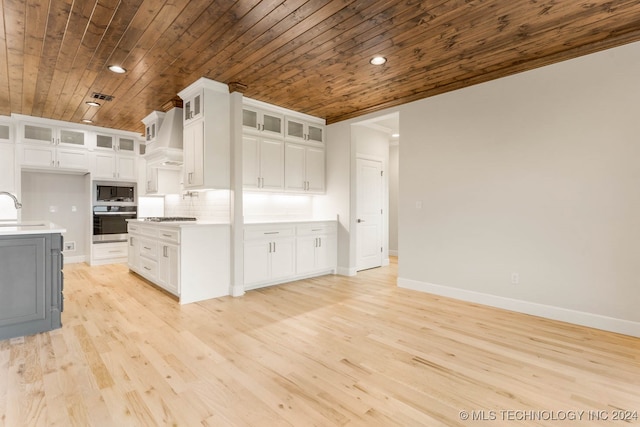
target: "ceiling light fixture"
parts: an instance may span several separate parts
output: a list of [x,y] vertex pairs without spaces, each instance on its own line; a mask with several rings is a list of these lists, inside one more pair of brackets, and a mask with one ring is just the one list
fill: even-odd
[[371,64],[374,65],[382,65],[386,63],[387,61],[387,59],[385,57],[381,56],[374,56],[370,61]]
[[111,71],[115,73],[122,74],[126,72],[126,68],[125,70],[123,67],[116,65],[109,65],[108,68]]
[[82,122],[87,123],[93,123],[93,121],[89,119],[82,119]]
[[97,102],[91,101],[87,101],[86,104],[90,106],[97,107],[99,107],[101,104]]
[[391,135],[393,138],[396,138],[400,136],[400,135],[399,133],[395,133]]

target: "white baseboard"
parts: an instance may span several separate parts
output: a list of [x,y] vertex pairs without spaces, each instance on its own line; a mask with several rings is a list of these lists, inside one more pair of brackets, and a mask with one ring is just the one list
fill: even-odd
[[513,311],[589,327],[627,335],[640,337],[640,322],[619,319],[601,315],[531,302],[487,294],[423,282],[398,277],[397,282],[399,287],[438,295]]
[[389,249],[388,254],[389,252],[389,256],[398,256],[398,250],[393,250]]
[[356,276],[357,272],[356,268],[340,267],[339,265],[337,269],[337,273],[338,275],[347,276]]
[[83,255],[79,256],[66,256],[65,254],[64,258],[64,262],[65,266],[67,264],[82,263],[86,262],[86,256]]

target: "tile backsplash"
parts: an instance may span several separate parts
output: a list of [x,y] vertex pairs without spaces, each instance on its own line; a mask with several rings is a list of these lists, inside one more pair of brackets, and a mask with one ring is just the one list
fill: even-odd
[[195,217],[199,220],[206,221],[229,221],[230,195],[229,190],[212,190],[206,191],[186,193],[182,195],[176,195],[174,194],[165,196],[165,216],[171,216]]
[[[306,195],[263,193],[245,193],[243,195],[243,213],[245,221],[268,220],[294,220],[307,219],[313,217],[313,197]],[[204,221],[228,221],[230,209],[230,190],[210,190],[212,191],[195,192],[182,195],[167,195],[164,199],[164,216],[179,216],[194,217]]]

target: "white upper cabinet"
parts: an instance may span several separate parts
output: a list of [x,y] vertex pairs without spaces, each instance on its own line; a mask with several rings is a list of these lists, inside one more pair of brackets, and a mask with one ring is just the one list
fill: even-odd
[[137,170],[136,142],[133,138],[102,133],[97,133],[92,172],[93,172],[93,178],[108,179],[112,179],[124,181],[137,181]]
[[[194,113],[189,120],[185,120],[183,124],[183,188],[189,190],[222,189],[229,189],[230,183],[231,120],[230,115],[230,98],[228,86],[205,78],[201,78],[178,94],[183,100],[183,112],[193,108]],[[195,110],[197,100],[199,104],[199,111]],[[191,106],[187,107],[187,102],[192,102]]]
[[285,150],[285,190],[292,192],[317,193],[324,193],[325,189],[325,148],[297,144],[287,143]]
[[247,189],[277,191],[282,191],[284,188],[284,142],[281,140],[262,138],[251,135],[245,135],[243,138],[243,187]]
[[203,94],[202,89],[191,94],[183,100],[183,115],[184,113],[183,123],[202,118],[204,110],[203,98]]
[[272,137],[282,137],[284,133],[284,116],[276,113],[263,110],[248,106],[243,106],[243,128],[245,132],[259,133],[263,135],[268,135]]
[[19,140],[23,143],[38,144],[44,144],[78,148],[86,148],[87,144],[87,136],[88,132],[84,130],[78,129],[60,127],[43,124],[26,122],[21,124],[20,129],[21,131]]
[[303,142],[323,144],[325,141],[325,126],[320,124],[310,122],[286,116],[285,129],[286,130],[285,137],[289,140],[299,142]]
[[142,121],[145,126],[145,142],[148,144],[152,144],[156,139],[158,131],[165,117],[165,112],[153,111],[149,115],[145,117]]
[[10,124],[8,123],[1,123],[0,121],[0,142],[12,142],[11,139]]

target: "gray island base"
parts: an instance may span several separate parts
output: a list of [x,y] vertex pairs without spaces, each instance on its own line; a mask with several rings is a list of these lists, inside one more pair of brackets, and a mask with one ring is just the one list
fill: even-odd
[[0,223],[0,340],[24,336],[52,330],[62,327],[61,316],[63,309],[63,254],[63,239],[62,234],[65,230],[47,222],[36,223]]

